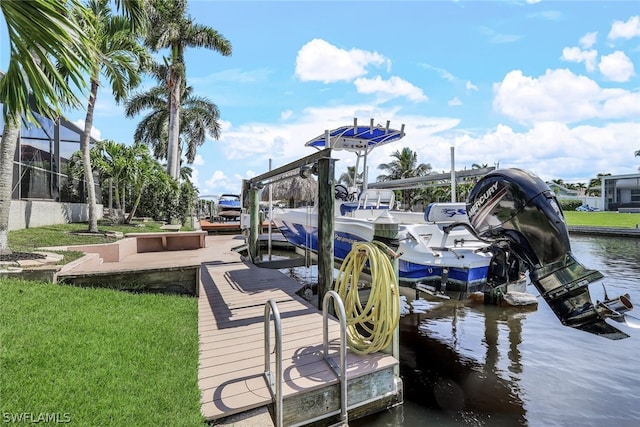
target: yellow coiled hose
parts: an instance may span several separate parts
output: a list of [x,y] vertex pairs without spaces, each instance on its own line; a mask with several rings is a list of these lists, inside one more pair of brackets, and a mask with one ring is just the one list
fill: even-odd
[[[386,246],[377,242],[361,242],[353,244],[350,252],[344,260],[342,264],[335,283],[335,290],[341,298],[345,306],[348,345],[355,353],[364,354],[376,352],[386,348],[390,345],[400,317],[400,299],[397,278],[389,258],[385,252]],[[371,277],[371,291],[365,306],[361,304],[358,288],[359,278],[368,260]]]

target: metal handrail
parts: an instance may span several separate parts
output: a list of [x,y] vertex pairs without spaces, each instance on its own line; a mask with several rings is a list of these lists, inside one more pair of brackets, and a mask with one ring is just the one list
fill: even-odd
[[[281,322],[280,315],[275,300],[271,299],[265,304],[264,317],[265,366],[264,375],[272,397],[274,401],[275,423],[275,427],[283,427],[283,418],[282,409],[283,403],[282,384],[283,380],[282,359],[282,351]],[[270,315],[272,311],[275,329],[275,340],[276,366],[275,379],[271,372],[270,345]]]
[[[323,299],[323,356],[334,372],[339,378],[341,394],[341,421],[346,425],[348,421],[347,398],[347,382],[346,359],[346,316],[343,302],[338,294],[334,291],[330,290],[325,295]],[[333,359],[328,356],[328,317],[327,313],[329,302],[332,298],[335,300],[334,308],[337,306],[338,313],[338,318],[340,325],[340,346],[339,350],[340,366],[338,367]]]

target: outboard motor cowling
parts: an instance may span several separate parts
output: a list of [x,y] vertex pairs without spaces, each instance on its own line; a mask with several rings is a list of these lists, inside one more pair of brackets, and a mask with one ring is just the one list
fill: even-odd
[[519,249],[519,251],[532,266],[541,266],[560,261],[570,250],[569,238],[564,218],[554,194],[540,178],[518,169],[508,169],[491,172],[477,183],[468,197],[467,212],[472,226],[480,236],[490,239],[508,236]]
[[629,336],[604,321],[603,310],[596,310],[590,296],[588,284],[604,277],[600,272],[586,268],[573,257],[566,225],[562,211],[553,192],[539,177],[518,168],[491,171],[475,185],[467,200],[467,211],[471,225],[481,238],[498,242],[503,246],[506,240],[511,251],[519,257],[528,265],[532,282],[563,324],[615,339]]

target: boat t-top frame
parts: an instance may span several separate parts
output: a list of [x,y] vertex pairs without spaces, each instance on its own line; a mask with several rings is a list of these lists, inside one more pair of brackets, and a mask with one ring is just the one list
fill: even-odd
[[315,147],[319,150],[329,148],[354,152],[357,156],[353,180],[355,186],[358,175],[358,169],[361,157],[363,160],[363,186],[362,191],[366,191],[368,179],[367,166],[367,156],[373,149],[379,146],[402,139],[405,135],[404,129],[406,125],[402,124],[400,130],[390,129],[390,121],[386,121],[386,126],[374,125],[374,119],[371,117],[369,126],[362,126],[358,125],[358,120],[355,118],[352,126],[345,126],[329,131],[329,130],[305,143],[305,146]]

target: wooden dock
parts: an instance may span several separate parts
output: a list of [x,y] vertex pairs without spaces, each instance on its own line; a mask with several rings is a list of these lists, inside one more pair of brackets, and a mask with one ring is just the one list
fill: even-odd
[[[275,300],[282,319],[283,389],[284,402],[283,411],[284,425],[295,425],[325,414],[339,412],[339,381],[322,355],[322,313],[294,293],[301,287],[299,283],[276,270],[263,269],[242,261],[239,255],[231,250],[238,242],[230,236],[208,236],[207,240],[213,251],[211,260],[202,264],[200,285],[198,326],[200,343],[199,374],[202,413],[207,420],[218,420],[259,407],[268,407],[273,413],[272,398],[264,376],[265,367],[264,340],[264,311],[267,300]],[[401,402],[402,391],[394,371],[399,361],[389,355],[380,353],[362,356],[347,352],[348,397],[349,417],[356,418],[387,408]],[[330,354],[338,361],[339,326],[337,321],[329,319]],[[273,322],[270,323],[272,349],[275,342]],[[271,354],[271,371],[275,373],[275,355]]]
[[234,233],[233,234],[241,232],[240,220],[216,221],[210,221],[206,219],[200,219],[200,226],[203,231],[207,231],[211,234]]

